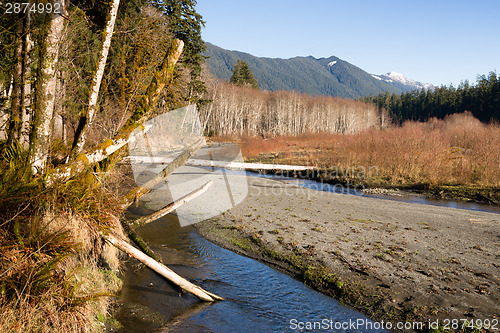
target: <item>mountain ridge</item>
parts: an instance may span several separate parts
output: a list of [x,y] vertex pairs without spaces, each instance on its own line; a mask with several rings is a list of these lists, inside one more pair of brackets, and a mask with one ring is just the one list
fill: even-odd
[[[208,70],[218,78],[229,81],[234,64],[239,60],[246,61],[258,82],[261,89],[272,91],[280,90],[297,91],[313,95],[322,95],[347,98],[358,98],[387,92],[392,93],[399,93],[412,90],[417,88],[400,82],[387,82],[392,79],[379,76],[375,76],[348,62],[335,56],[331,56],[327,58],[316,58],[312,56],[299,56],[287,59],[261,57],[257,57],[245,52],[226,50],[206,41],[207,49],[204,55],[208,57],[206,62]],[[407,81],[417,82],[408,78]]]

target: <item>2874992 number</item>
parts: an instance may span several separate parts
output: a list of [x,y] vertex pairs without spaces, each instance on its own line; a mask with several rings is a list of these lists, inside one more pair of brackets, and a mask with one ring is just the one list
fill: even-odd
[[9,14],[30,13],[48,13],[61,14],[61,5],[59,2],[51,3],[28,3],[30,2],[23,3],[19,3],[16,2],[12,3],[6,3],[5,14]]
[[453,330],[469,328],[470,329],[476,329],[499,330],[499,319],[483,319],[485,320],[478,319],[469,319],[471,320],[463,319],[444,319],[442,323],[444,329],[448,330],[449,329],[453,329]]

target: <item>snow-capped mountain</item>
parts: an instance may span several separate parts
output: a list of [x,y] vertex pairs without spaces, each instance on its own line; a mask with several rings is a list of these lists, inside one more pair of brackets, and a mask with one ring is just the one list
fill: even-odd
[[427,83],[423,83],[410,79],[406,77],[402,74],[395,72],[388,72],[390,73],[380,75],[376,75],[372,74],[372,77],[379,80],[384,81],[394,86],[403,91],[409,91],[418,89],[419,90],[423,89],[428,90],[432,90],[436,87],[434,85]]

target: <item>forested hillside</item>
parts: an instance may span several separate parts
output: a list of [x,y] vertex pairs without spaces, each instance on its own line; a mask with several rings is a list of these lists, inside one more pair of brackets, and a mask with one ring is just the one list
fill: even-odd
[[335,57],[317,59],[311,56],[307,57],[297,57],[289,59],[260,58],[241,52],[225,50],[207,42],[207,49],[204,54],[208,57],[207,62],[207,68],[213,75],[226,81],[230,80],[234,66],[238,60],[244,60],[254,74],[260,88],[264,90],[274,91],[281,90],[302,92],[312,95],[322,95],[347,98],[357,98],[385,92],[400,93],[400,89],[382,80],[377,79],[361,69],[345,61]]
[[363,99],[363,100],[373,102],[378,108],[387,110],[393,121],[399,123],[408,120],[426,121],[433,117],[441,119],[450,114],[459,113],[466,111],[470,111],[475,117],[483,122],[500,121],[500,75],[497,76],[496,72],[491,72],[487,75],[479,76],[476,85],[471,85],[467,82],[462,83],[456,88],[450,85],[449,87],[442,86],[433,90],[422,90],[409,92],[401,94],[391,94],[387,93]]

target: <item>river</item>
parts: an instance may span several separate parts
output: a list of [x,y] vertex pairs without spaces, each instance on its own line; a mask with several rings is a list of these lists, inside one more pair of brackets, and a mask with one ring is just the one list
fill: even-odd
[[[123,326],[118,332],[295,332],[310,331],[307,326],[316,324],[320,329],[313,331],[346,332],[366,332],[365,326],[375,324],[357,311],[340,304],[335,300],[311,289],[299,282],[254,260],[236,254],[212,244],[197,234],[193,226],[179,227],[190,223],[179,223],[178,217],[170,215],[136,230],[162,257],[165,263],[180,275],[208,290],[226,298],[225,301],[210,304],[198,301],[193,295],[185,294],[180,297],[177,289],[158,275],[146,268],[137,269],[136,263],[133,259],[127,262],[124,277],[124,286],[120,297],[122,305],[117,316]],[[478,204],[426,199],[421,197],[374,195],[385,199],[400,200],[422,204],[442,205],[456,208],[500,212],[498,207]],[[339,191],[339,187],[324,185],[312,181],[289,178],[280,178],[281,180],[299,185],[326,191]],[[130,212],[130,217],[151,213],[144,208],[140,207]],[[364,323],[359,330],[353,329],[353,322]],[[361,195],[368,195],[361,192],[350,190],[348,194]],[[370,332],[383,332],[373,328]]]

